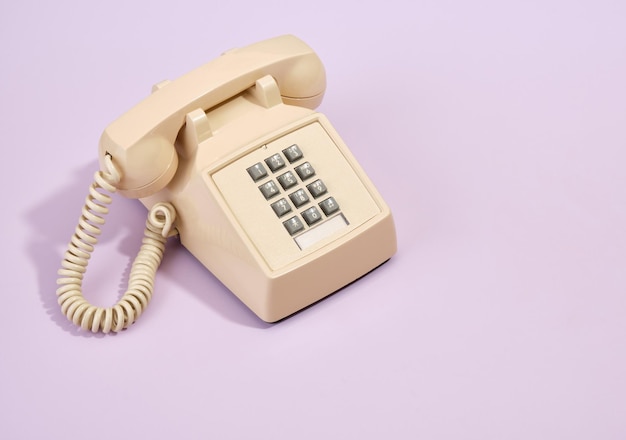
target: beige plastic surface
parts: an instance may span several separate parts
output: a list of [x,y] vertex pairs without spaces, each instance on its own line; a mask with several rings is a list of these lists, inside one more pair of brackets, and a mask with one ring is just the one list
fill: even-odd
[[[264,321],[275,322],[319,300],[355,280],[389,259],[396,251],[395,229],[390,210],[341,139],[324,116],[312,110],[322,97],[324,80],[322,65],[308,47],[292,36],[269,40],[274,50],[262,57],[260,50],[242,50],[248,55],[229,67],[230,74],[243,80],[230,80],[226,74],[212,72],[218,65],[209,62],[203,74],[194,74],[156,87],[157,92],[114,124],[114,129],[107,129],[101,149],[109,151],[109,139],[127,140],[131,143],[119,143],[121,156],[112,156],[129,174],[125,194],[137,197],[149,208],[158,202],[169,202],[177,209],[177,227],[182,244]],[[295,143],[316,171],[315,178],[304,182],[289,190],[304,189],[310,181],[321,178],[341,209],[292,237],[283,225],[284,218],[278,218],[270,205],[275,199],[267,201],[245,169]],[[182,99],[190,98],[186,91],[175,99],[175,109],[151,109],[147,118],[141,111],[148,105],[171,105],[170,100],[156,100],[151,97],[168,90],[216,90],[220,93],[182,105]],[[150,148],[162,168],[153,175],[132,176],[133,170],[146,168]],[[160,154],[161,142],[151,142],[170,129],[176,132],[170,139],[172,152]],[[157,115],[169,115],[166,122],[150,130],[147,125]],[[307,106],[288,105],[299,90]],[[321,202],[311,197],[310,205],[292,209],[294,215]],[[131,128],[132,116],[139,117],[141,129]],[[304,74],[302,90],[298,88],[299,77],[293,73]],[[288,79],[278,79],[285,70],[291,72]],[[251,46],[267,49],[267,42]],[[303,65],[311,67],[314,72],[303,72]],[[274,179],[280,172],[273,174],[269,171],[268,179]],[[294,170],[296,164],[287,164],[286,169]],[[137,147],[145,141],[151,148]],[[268,64],[275,74],[266,74]],[[288,197],[288,192],[281,190],[281,197]],[[136,158],[134,150],[142,152]],[[218,95],[223,102],[215,101]]]

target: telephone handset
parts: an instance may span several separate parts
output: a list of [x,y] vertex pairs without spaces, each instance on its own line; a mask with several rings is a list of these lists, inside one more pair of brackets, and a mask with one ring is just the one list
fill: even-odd
[[[326,118],[315,111],[325,92],[325,70],[317,55],[300,39],[287,35],[233,50],[175,80],[156,84],[151,95],[107,127],[101,138],[99,148],[101,171],[97,173],[80,221],[63,260],[57,295],[63,311],[71,321],[87,330],[108,332],[126,329],[144,310],[152,294],[155,273],[160,263],[167,236],[178,234],[182,244],[261,319],[274,323],[340,289],[388,260],[396,251],[395,227],[389,208]],[[108,309],[92,306],[82,296],[82,278],[111,200],[108,191],[139,199],[150,211],[146,225],[144,242],[131,271],[128,290],[116,305]]]

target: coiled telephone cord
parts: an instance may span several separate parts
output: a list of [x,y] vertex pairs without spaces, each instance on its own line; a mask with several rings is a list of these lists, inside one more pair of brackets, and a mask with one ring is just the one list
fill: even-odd
[[98,171],[91,186],[77,226],[65,253],[57,282],[60,286],[56,292],[58,301],[62,311],[70,321],[86,330],[96,333],[100,331],[104,333],[117,332],[129,327],[141,314],[151,300],[156,272],[162,260],[166,241],[169,236],[176,235],[176,231],[172,229],[176,218],[176,211],[170,203],[156,203],[149,213],[147,220],[141,247],[132,265],[127,290],[122,297],[114,306],[106,308],[94,306],[85,299],[82,292],[82,282],[91,255],[97,242],[97,237],[101,232],[100,228],[105,222],[104,217],[108,212],[112,198],[107,192],[112,194],[117,190],[116,186],[121,179],[121,174],[113,163],[111,156],[107,154],[105,158],[106,172]]

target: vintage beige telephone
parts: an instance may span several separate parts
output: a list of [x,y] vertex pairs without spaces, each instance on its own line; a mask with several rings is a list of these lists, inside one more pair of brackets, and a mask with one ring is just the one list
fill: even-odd
[[[265,322],[276,322],[340,289],[388,260],[396,251],[395,228],[390,210],[324,115],[313,111],[319,104],[325,91],[325,72],[320,59],[306,44],[292,36],[283,36],[231,51],[176,80],[155,85],[152,94],[106,128],[100,140],[99,155],[102,170],[97,173],[81,217],[59,271],[57,297],[64,314],[77,325],[94,332],[120,331],[132,324],[148,304],[152,294],[155,273],[161,261],[167,236],[178,234],[183,245]],[[138,198],[150,210],[143,243],[131,270],[128,290],[114,307],[101,308],[89,304],[82,295],[82,279],[112,198],[107,194],[116,191],[127,197]]]

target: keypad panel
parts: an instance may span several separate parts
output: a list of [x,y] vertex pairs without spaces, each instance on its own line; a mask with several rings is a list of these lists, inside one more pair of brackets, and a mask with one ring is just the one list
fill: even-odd
[[[329,190],[322,178],[316,175],[316,171],[313,164],[306,160],[305,154],[296,143],[278,153],[271,154],[261,162],[252,165],[246,169],[253,183],[257,183],[258,188],[262,196],[270,202],[268,209],[272,209],[277,218],[280,218],[287,234],[294,237],[340,212],[340,206],[333,196],[320,200],[322,196],[328,195]],[[287,214],[291,215],[287,220],[283,220]],[[284,195],[276,201],[275,196]],[[318,178],[312,182],[313,176]]]
[[[228,208],[244,237],[243,242],[249,244],[267,264],[269,269],[278,270],[311,253],[331,249],[338,238],[352,233],[381,212],[380,207],[367,185],[366,177],[339,138],[332,138],[332,127],[324,120],[318,120],[314,114],[309,122],[246,147],[235,159],[219,165],[213,170],[209,170],[210,185]],[[303,180],[295,169],[307,162],[316,174]],[[292,187],[287,179],[282,180],[289,187],[284,189],[278,177],[290,171],[296,183]],[[318,212],[306,211],[314,206]],[[284,160],[285,166],[279,167]]]

